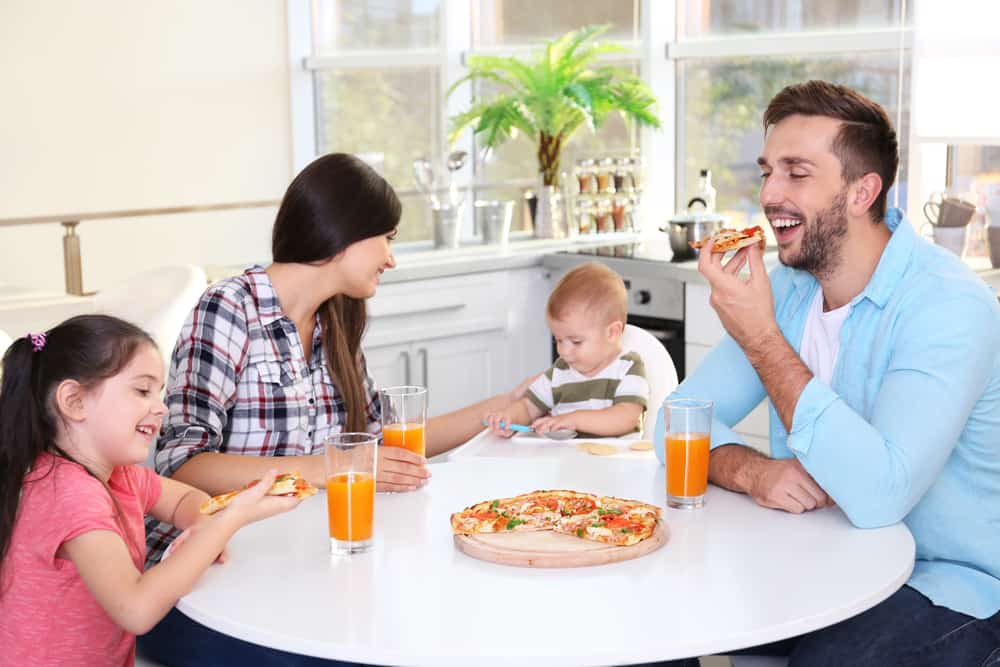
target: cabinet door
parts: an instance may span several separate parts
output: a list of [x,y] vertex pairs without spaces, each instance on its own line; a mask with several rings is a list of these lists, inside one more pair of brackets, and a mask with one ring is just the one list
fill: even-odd
[[504,339],[501,331],[495,331],[416,342],[412,345],[414,352],[413,363],[415,383],[428,387],[428,415],[434,416],[449,412],[483,400],[506,388],[498,386],[498,379],[503,376],[503,351]]
[[364,349],[368,373],[372,377],[379,388],[410,384],[420,381],[419,374],[414,374],[416,369],[411,346],[404,344],[399,345],[390,345]]

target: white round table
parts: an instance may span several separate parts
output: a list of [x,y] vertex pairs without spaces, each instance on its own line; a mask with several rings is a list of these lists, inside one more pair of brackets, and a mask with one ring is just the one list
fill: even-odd
[[665,547],[636,560],[588,568],[526,569],[479,561],[456,551],[449,523],[449,514],[480,500],[548,488],[567,488],[664,504],[664,468],[645,460],[601,459],[584,455],[532,460],[466,459],[433,465],[430,485],[415,493],[377,496],[374,546],[371,552],[343,559],[330,557],[324,494],[307,500],[294,511],[245,528],[232,539],[228,564],[212,567],[177,607],[198,622],[238,638],[292,652],[356,662],[395,665],[599,665],[636,663],[725,652],[781,639],[833,624],[867,609],[896,591],[907,579],[914,563],[914,541],[903,524],[875,530],[854,529],[837,508],[797,515],[763,509],[744,496],[711,487],[703,510],[664,512],[671,535]]

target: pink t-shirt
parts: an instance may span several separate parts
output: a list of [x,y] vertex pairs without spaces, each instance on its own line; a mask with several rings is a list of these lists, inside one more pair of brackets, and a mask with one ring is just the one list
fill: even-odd
[[113,502],[104,486],[80,465],[46,453],[38,458],[25,480],[10,546],[3,566],[0,601],[0,667],[29,665],[118,666],[134,664],[135,636],[116,625],[89,591],[72,562],[55,555],[63,543],[92,530],[111,530],[123,536],[136,567],[142,572],[145,555],[144,516],[161,496],[160,478],[150,470],[135,465],[115,468],[108,483],[123,518],[124,534]]

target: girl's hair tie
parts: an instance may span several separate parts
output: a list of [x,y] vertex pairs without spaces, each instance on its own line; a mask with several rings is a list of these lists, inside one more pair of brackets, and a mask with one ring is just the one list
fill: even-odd
[[44,331],[39,333],[30,333],[26,336],[31,343],[34,352],[40,352],[45,346],[47,339],[47,335]]

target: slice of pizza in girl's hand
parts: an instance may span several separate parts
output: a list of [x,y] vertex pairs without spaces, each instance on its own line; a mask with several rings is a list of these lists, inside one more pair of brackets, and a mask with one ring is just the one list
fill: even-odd
[[[763,229],[759,225],[741,230],[723,229],[711,238],[713,242],[712,253],[725,253],[758,243],[762,252],[765,248],[766,241]],[[688,242],[692,248],[698,249],[707,244],[708,239],[704,240]]]
[[[266,495],[296,497],[302,499],[316,494],[318,490],[306,480],[298,472],[279,474]],[[200,513],[205,514],[214,514],[229,505],[238,494],[257,484],[259,480],[254,480],[241,490],[233,491],[215,496],[204,502],[200,507]]]

